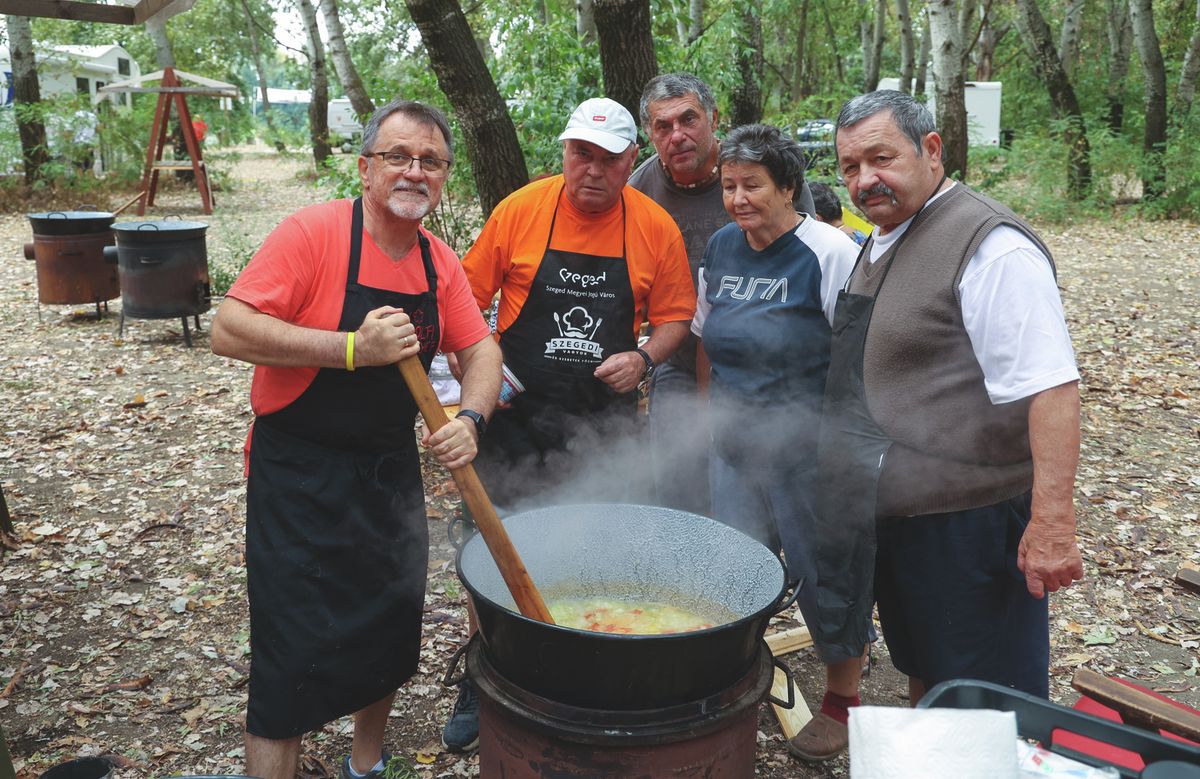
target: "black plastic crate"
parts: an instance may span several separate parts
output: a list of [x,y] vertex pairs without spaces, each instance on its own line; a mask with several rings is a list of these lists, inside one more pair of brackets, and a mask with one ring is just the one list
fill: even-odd
[[1015,712],[1018,732],[1024,738],[1036,740],[1046,749],[1092,766],[1116,768],[1125,779],[1137,779],[1140,772],[1109,763],[1095,757],[1055,744],[1054,731],[1065,731],[1139,754],[1147,766],[1156,762],[1170,760],[1200,765],[1200,748],[1126,725],[1110,721],[1065,707],[1017,690],[986,682],[971,680],[952,680],[935,685],[919,702],[918,708],[938,707],[968,709],[989,709]]

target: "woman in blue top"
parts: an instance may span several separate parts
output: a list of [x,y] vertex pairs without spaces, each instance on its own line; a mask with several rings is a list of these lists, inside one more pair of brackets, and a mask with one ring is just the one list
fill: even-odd
[[[792,198],[803,180],[803,155],[799,147],[774,127],[756,124],[736,128],[720,144],[719,160],[724,206],[735,221],[714,233],[707,246],[698,280],[698,304],[692,330],[701,340],[698,357],[702,381],[707,372],[713,435],[711,485],[714,516],[783,554],[790,579],[806,578],[799,602],[806,621],[813,608],[813,566],[810,537],[815,500],[816,449],[836,298],[855,262],[858,247],[842,231],[793,209]],[[793,754],[809,760],[824,760],[841,752],[847,744],[847,708],[858,703],[859,660],[853,659],[828,668],[827,691],[820,712],[788,745]]]

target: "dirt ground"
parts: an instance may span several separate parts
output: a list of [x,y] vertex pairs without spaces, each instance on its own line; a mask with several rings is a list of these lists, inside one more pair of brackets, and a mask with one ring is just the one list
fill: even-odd
[[[38,306],[34,263],[23,259],[22,246],[32,235],[23,213],[6,213],[0,220],[0,477],[16,529],[0,553],[0,717],[21,779],[30,779],[69,757],[103,754],[115,760],[120,778],[240,773],[248,651],[243,552],[244,491],[240,451],[249,422],[250,367],[209,353],[206,313],[192,349],[185,349],[178,320],[130,320],[118,338],[119,299],[101,320],[90,306]],[[1052,600],[1052,698],[1068,705],[1077,697],[1069,682],[1078,667],[1128,678],[1199,706],[1200,599],[1190,598],[1171,579],[1181,564],[1200,565],[1200,328],[1194,307],[1200,296],[1200,228],[1180,221],[1148,223],[1120,217],[1043,228],[1053,252],[1083,379],[1083,442],[1076,501],[1087,578]],[[438,683],[465,630],[465,597],[455,575],[445,527],[458,501],[445,472],[426,464],[432,547],[421,672],[399,694],[386,740],[420,777],[478,776],[477,757],[442,753],[437,738],[454,696]],[[284,215],[323,196],[296,173],[304,161],[246,149],[241,159],[210,162],[228,176],[213,216],[202,216],[195,190],[174,186],[151,216],[178,215],[207,222],[210,263],[217,274],[249,254]],[[845,776],[847,759],[811,769],[789,758],[774,718],[765,707],[760,717],[757,774],[767,778]],[[305,738],[303,773],[327,777],[348,749],[348,718]],[[902,706],[906,690],[880,641],[864,692],[865,703]],[[819,705],[820,669],[809,649],[786,656],[809,703]],[[130,196],[114,192],[109,208]]]

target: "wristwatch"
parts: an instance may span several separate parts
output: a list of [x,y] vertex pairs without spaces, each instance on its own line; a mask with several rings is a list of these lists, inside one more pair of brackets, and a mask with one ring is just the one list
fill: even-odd
[[456,414],[456,418],[461,418],[465,417],[469,419],[474,423],[478,436],[482,437],[486,430],[487,426],[487,422],[481,413],[470,409],[462,409]]
[[644,375],[647,379],[651,376],[655,368],[655,363],[649,354],[643,349],[639,347],[635,349],[636,353],[640,355],[644,361],[646,366],[646,370]]

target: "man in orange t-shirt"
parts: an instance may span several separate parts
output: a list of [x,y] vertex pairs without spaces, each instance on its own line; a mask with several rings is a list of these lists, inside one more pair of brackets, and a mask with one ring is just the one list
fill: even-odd
[[251,662],[246,733],[246,775],[270,779],[293,779],[302,735],[346,714],[356,714],[351,754],[342,761],[340,779],[377,779],[384,772],[383,734],[395,692],[418,668],[428,551],[427,522],[414,426],[417,408],[397,368],[398,361],[418,357],[427,371],[436,351],[455,353],[463,370],[461,415],[422,440],[440,462],[453,469],[470,462],[499,392],[500,355],[453,251],[419,224],[438,203],[452,160],[451,132],[443,114],[428,106],[398,99],[379,109],[367,124],[358,161],[363,197],[311,206],[289,217],[270,235],[231,288],[212,325],[213,352],[255,364],[250,402],[256,415],[248,452],[246,552],[249,602]]
[[[487,438],[481,442],[480,473],[495,500],[506,508],[527,500],[554,501],[546,492],[551,486],[569,489],[571,499],[619,499],[628,495],[629,479],[610,470],[607,484],[589,478],[597,462],[614,460],[612,446],[632,436],[639,382],[683,342],[696,304],[682,237],[670,216],[649,198],[625,185],[637,154],[635,121],[626,109],[608,98],[595,98],[577,106],[560,138],[564,143],[563,174],[536,180],[498,204],[463,262],[477,304],[485,309],[500,290],[497,331],[506,366],[525,389],[495,415]],[[639,348],[638,335],[644,317],[655,327],[650,339]],[[645,469],[630,462],[629,473]]]
[[[648,488],[648,469],[638,461],[636,421],[637,386],[686,339],[697,301],[681,234],[670,216],[647,196],[625,185],[637,156],[636,125],[628,111],[613,100],[589,98],[576,108],[559,140],[563,141],[563,174],[539,179],[510,195],[496,207],[463,262],[478,306],[486,309],[500,291],[497,332],[507,374],[514,376],[524,389],[495,412],[475,465],[494,502],[509,509],[519,504],[627,500],[635,494],[639,477]],[[478,743],[477,697],[471,681],[464,680],[442,741],[449,750],[466,751]],[[653,334],[640,348],[637,335],[645,319],[654,326]]]

